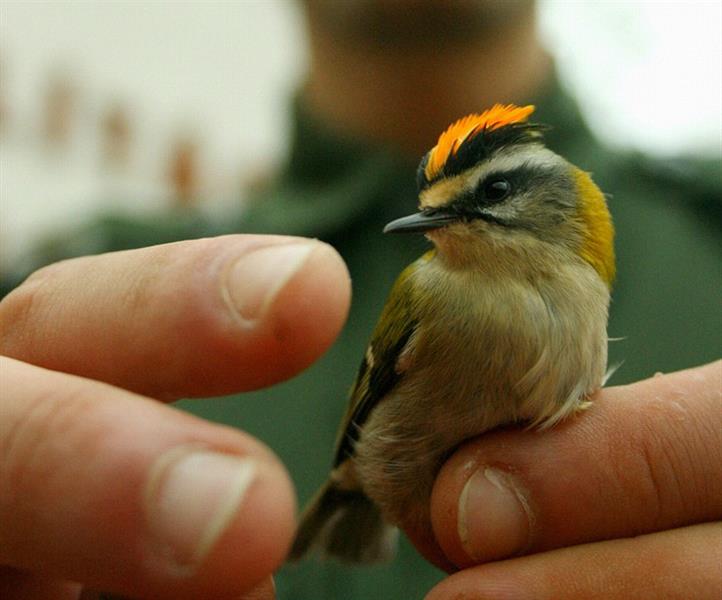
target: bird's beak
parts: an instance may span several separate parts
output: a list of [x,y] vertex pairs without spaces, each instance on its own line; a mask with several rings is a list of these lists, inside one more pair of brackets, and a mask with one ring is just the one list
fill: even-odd
[[437,210],[433,212],[421,212],[397,219],[387,224],[382,231],[385,233],[406,233],[423,232],[439,228],[459,220],[459,214]]

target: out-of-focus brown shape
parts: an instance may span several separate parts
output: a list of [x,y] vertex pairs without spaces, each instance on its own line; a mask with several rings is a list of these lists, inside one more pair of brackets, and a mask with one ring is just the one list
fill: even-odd
[[69,75],[63,71],[57,71],[51,74],[46,89],[44,102],[43,131],[45,140],[52,145],[65,145],[69,140],[77,98],[77,91]]
[[102,157],[104,165],[117,169],[127,168],[129,162],[132,131],[129,112],[123,104],[116,102],[109,107],[102,117],[101,123],[102,147]]
[[183,208],[196,204],[199,179],[198,168],[198,159],[199,149],[197,141],[189,136],[182,136],[175,139],[171,144],[169,171],[169,178],[173,194],[173,201],[176,206]]

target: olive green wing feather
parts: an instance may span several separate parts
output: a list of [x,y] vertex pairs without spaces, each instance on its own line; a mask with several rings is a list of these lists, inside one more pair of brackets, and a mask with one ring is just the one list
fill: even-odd
[[396,384],[402,375],[397,368],[398,359],[418,325],[415,294],[413,292],[413,275],[420,261],[428,260],[426,255],[403,270],[394,285],[374,331],[369,345],[363,359],[351,394],[349,407],[342,422],[337,440],[334,468],[354,453],[354,445],[358,439],[361,428],[375,406]]

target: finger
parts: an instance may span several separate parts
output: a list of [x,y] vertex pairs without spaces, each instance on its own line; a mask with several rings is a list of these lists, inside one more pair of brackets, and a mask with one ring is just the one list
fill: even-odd
[[274,581],[272,577],[269,577],[260,584],[242,596],[239,600],[274,600],[276,597]]
[[80,585],[75,583],[55,581],[40,577],[36,575],[12,569],[0,567],[0,597],[4,600],[77,600],[80,593]]
[[426,600],[474,599],[479,600],[605,600],[611,598],[623,598],[627,600],[657,599],[678,600],[716,600],[722,587],[722,524],[712,523],[645,535],[637,538],[600,542],[474,567],[460,572],[443,581],[427,595]]
[[[272,577],[268,577],[250,591],[244,593],[239,597],[228,600],[275,600],[275,585]],[[108,594],[87,588],[85,588],[78,600],[132,600],[116,596],[112,596]]]
[[235,235],[184,242],[65,261],[40,270],[0,303],[0,353],[26,362],[107,382],[145,395],[171,397],[216,395],[261,387],[289,377],[316,360],[334,340],[346,317],[350,294],[349,275],[341,259],[331,247],[318,241],[278,236]]
[[592,541],[629,536],[722,518],[722,412],[720,408],[722,361],[711,365],[655,378],[632,385],[602,390],[590,410],[548,431],[503,431],[478,438],[459,449],[440,471],[432,496],[431,509],[433,530],[440,547],[451,561],[461,567],[506,557]]
[[436,541],[430,526],[424,527],[420,527],[416,519],[409,525],[402,523],[400,527],[422,557],[440,570],[450,573],[457,571],[458,569],[446,556]]
[[1,357],[3,414],[0,424],[0,563],[53,578],[83,582],[94,588],[138,598],[237,598],[271,574],[284,558],[294,530],[295,501],[288,474],[267,449],[245,434],[195,418],[153,401],[104,384],[46,370]]

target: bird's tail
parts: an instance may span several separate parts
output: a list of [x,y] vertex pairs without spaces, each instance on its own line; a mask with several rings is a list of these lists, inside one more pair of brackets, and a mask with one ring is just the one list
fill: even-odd
[[385,522],[377,506],[361,491],[340,489],[333,481],[329,480],[321,487],[302,514],[300,525],[289,556],[289,561],[297,561],[310,551],[318,549],[322,555],[335,558],[343,562],[356,563],[370,563],[390,560],[394,556],[398,530]]

